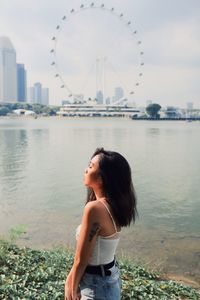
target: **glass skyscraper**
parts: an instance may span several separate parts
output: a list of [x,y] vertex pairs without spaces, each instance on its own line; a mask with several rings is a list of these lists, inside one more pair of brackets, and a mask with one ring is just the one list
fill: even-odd
[[40,82],[36,82],[34,85],[34,102],[37,103],[42,104],[42,84]]
[[24,67],[24,64],[17,64],[17,101],[20,102],[26,102],[27,98],[27,84],[26,71]]
[[0,37],[0,103],[2,102],[6,103],[15,102],[17,101],[17,77],[16,56],[16,52],[9,38],[2,36],[4,37]]

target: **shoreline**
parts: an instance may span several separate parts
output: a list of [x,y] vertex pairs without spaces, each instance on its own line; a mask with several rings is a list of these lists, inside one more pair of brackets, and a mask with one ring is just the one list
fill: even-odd
[[121,119],[119,120],[125,119],[125,120],[129,119],[133,121],[157,121],[155,122],[161,121],[159,122],[165,121],[169,121],[188,122],[186,123],[195,122],[200,122],[200,117],[193,117],[189,118],[185,117],[177,118],[163,118],[139,117],[135,118],[130,116],[104,116],[106,115],[98,116],[89,116],[85,115],[81,116],[77,114],[78,115],[60,116],[57,115],[53,116],[48,116],[36,115],[36,116],[12,115],[0,116],[0,119],[8,119],[15,120],[19,119],[28,120],[46,119],[50,118],[51,119],[57,119],[61,120],[68,119],[113,119]]
[[[188,273],[188,274],[181,273],[183,272],[177,273],[169,270],[169,271],[162,270],[162,267],[160,271],[158,267],[154,266],[154,264],[145,263],[145,261],[139,260],[133,256],[127,255],[122,254],[118,253],[117,256],[119,261],[127,261],[131,263],[133,263],[142,267],[154,273],[158,273],[162,281],[163,280],[168,280],[166,281],[172,280],[185,285],[190,286],[196,289],[200,290],[200,281],[198,276],[198,278],[192,274]],[[71,252],[69,253],[74,252],[75,245],[64,244],[60,243],[55,243],[54,245],[42,247],[43,246],[38,246],[34,247],[34,245],[30,245],[30,246],[24,244],[24,240],[19,237],[19,239],[15,242],[16,246],[20,248],[21,249],[26,248],[24,249],[29,249],[41,252],[46,251],[48,252],[55,251],[58,249],[62,249],[64,251]],[[7,240],[4,237],[3,240]],[[1,238],[0,236],[0,240],[1,242]]]
[[[179,236],[179,239],[175,234],[167,235],[162,231],[164,230],[147,229],[137,225],[134,229],[134,235],[132,229],[124,230],[124,231],[121,237],[121,242],[118,248],[117,255],[118,259],[128,259],[145,267],[160,273],[167,277],[172,275],[178,278],[185,278],[186,281],[193,281],[200,286],[199,259],[199,237],[196,238],[188,236]],[[7,228],[5,227],[1,235],[6,240],[10,240],[10,232],[20,232],[20,236],[17,235],[17,245],[20,247],[25,247],[37,250],[52,250],[59,247],[65,249],[74,249],[75,246],[74,233],[78,223],[78,220],[73,223],[69,219],[68,221],[70,225],[67,225],[65,212],[64,214],[59,214],[59,220],[64,226],[57,225],[55,218],[55,214],[48,214],[48,223],[40,224],[39,226],[31,227],[27,220],[29,219],[34,220],[34,215],[26,215],[27,221],[24,215],[19,215],[19,221],[22,216],[24,219],[25,228],[18,221],[16,222],[20,225],[10,224]],[[52,234],[47,234],[50,229]],[[53,229],[51,231],[51,225],[53,224]]]
[[[127,261],[133,263],[142,267],[154,273],[154,272],[159,274],[160,278],[167,281],[172,280],[185,285],[190,286],[196,289],[200,290],[200,281],[198,276],[198,278],[191,273],[185,274],[181,272],[177,273],[173,271],[165,271],[165,269],[161,269],[157,266],[153,264],[140,260],[133,256],[118,253],[117,256],[119,261]],[[24,240],[23,236],[26,232],[21,232],[19,228],[19,232],[16,231],[13,236],[13,241],[11,236],[0,235],[0,247],[1,245],[1,241],[14,245],[20,249],[29,249],[33,251],[41,252],[48,252],[57,251],[58,249],[72,253],[74,252],[75,244],[69,245],[71,244],[56,243],[52,245],[40,246],[35,246],[32,243],[28,245],[26,242],[26,237]]]
[[199,288],[200,290],[200,283],[185,276],[178,275],[171,273],[167,274],[163,274],[164,278],[167,280],[171,280],[182,283],[183,284],[190,286],[198,290]]
[[[52,250],[34,250],[30,248],[19,248],[14,242],[10,243],[4,240],[0,239],[0,258],[2,269],[0,281],[1,285],[1,294],[4,299],[10,299],[14,296],[21,299],[25,295],[32,299],[37,299],[37,295],[41,294],[46,297],[43,299],[48,299],[56,295],[56,299],[63,299],[63,288],[66,276],[70,270],[73,263],[73,254],[70,250],[61,248],[56,248]],[[118,260],[122,281],[121,300],[142,299],[148,300],[151,299],[166,299],[170,300],[181,299],[199,299],[200,295],[199,287],[192,281],[187,281],[183,278],[170,276],[166,277],[137,264],[133,260],[123,259],[125,260]]]

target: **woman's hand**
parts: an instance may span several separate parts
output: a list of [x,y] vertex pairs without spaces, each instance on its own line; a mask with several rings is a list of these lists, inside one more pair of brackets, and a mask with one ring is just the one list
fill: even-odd
[[69,276],[68,276],[65,283],[65,293],[64,300],[80,300],[81,296],[80,293],[76,292],[73,291],[71,286],[70,284],[70,280]]

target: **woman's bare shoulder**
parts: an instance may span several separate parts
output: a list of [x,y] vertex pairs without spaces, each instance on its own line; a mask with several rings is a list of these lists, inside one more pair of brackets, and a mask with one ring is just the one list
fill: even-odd
[[102,205],[99,201],[95,200],[96,201],[91,201],[86,204],[84,209],[84,213],[90,213],[98,215],[102,213],[103,209]]
[[100,224],[102,216],[101,209],[100,211],[99,204],[96,202],[98,201],[91,201],[86,204],[83,212],[82,225],[84,224],[88,224],[93,225],[94,223],[97,224],[97,223]]

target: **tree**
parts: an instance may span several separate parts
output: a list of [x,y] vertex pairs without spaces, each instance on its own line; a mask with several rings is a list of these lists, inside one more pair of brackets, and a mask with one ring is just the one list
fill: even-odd
[[158,113],[161,108],[161,106],[159,104],[155,103],[151,104],[150,104],[146,107],[146,111],[149,116],[153,118],[159,118],[160,116]]
[[9,113],[9,109],[6,107],[0,107],[0,116],[5,116]]
[[32,110],[37,114],[42,114],[43,113],[43,109],[44,105],[38,103],[34,103],[33,105],[32,103]]

